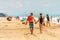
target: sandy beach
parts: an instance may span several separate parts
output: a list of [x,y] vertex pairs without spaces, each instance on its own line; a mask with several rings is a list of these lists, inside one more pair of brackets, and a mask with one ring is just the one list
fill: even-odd
[[60,40],[60,25],[59,24],[51,23],[51,26],[49,27],[45,27],[44,25],[43,29],[43,33],[40,33],[39,28],[38,22],[37,24],[34,24],[34,34],[32,35],[30,34],[30,30],[28,24],[26,25],[22,24],[21,21],[14,19],[11,21],[7,21],[6,18],[0,18],[0,40]]

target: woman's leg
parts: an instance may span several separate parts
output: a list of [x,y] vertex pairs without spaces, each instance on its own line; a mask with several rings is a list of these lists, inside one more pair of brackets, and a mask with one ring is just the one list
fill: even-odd
[[40,33],[42,33],[42,24],[39,25],[40,29]]

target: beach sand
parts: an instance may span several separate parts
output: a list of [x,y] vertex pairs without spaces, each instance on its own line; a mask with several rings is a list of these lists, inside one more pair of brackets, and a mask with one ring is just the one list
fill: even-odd
[[60,40],[60,25],[52,23],[51,22],[51,26],[49,27],[45,27],[44,25],[43,29],[43,33],[40,33],[39,28],[38,22],[37,24],[34,24],[34,34],[32,34],[31,36],[30,31],[28,24],[26,25],[22,24],[22,22],[18,20],[14,19],[11,21],[7,21],[6,18],[0,18],[0,40]]

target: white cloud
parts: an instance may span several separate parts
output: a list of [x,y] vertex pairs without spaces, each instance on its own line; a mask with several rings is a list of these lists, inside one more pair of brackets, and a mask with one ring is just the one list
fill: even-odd
[[16,2],[19,7],[23,7],[23,4],[17,1],[18,2]]
[[39,6],[45,7],[49,7],[50,5],[46,3],[43,3]]

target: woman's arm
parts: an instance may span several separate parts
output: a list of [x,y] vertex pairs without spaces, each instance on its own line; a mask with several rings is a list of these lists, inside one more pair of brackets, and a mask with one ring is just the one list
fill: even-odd
[[40,18],[40,17],[39,15],[37,22],[35,23],[38,23]]

